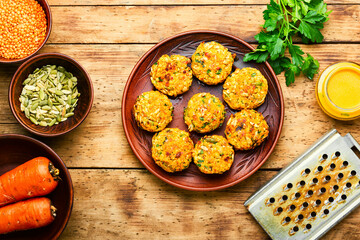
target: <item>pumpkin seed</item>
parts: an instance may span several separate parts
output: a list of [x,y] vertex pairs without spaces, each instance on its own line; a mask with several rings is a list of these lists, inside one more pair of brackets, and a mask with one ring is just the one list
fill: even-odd
[[32,122],[37,125],[38,125],[38,123],[36,119],[34,117],[30,116],[30,118],[31,122]]
[[34,110],[38,107],[38,103],[34,103],[32,104],[30,109],[33,110]]
[[21,104],[20,109],[24,112],[26,117],[30,119],[30,121],[37,125],[44,126],[52,126],[61,122],[65,121],[70,117],[74,115],[74,111],[80,95],[76,86],[77,86],[78,79],[70,73],[66,71],[64,67],[53,65],[48,65],[38,68],[23,81],[23,89],[19,98]]
[[47,122],[43,121],[42,121],[38,124],[41,126],[47,126],[48,125]]
[[45,94],[43,90],[41,88],[39,94],[41,100],[44,100],[45,98]]
[[39,102],[39,106],[43,106],[47,105],[48,101],[46,100],[41,101]]
[[27,78],[23,83],[23,85],[25,85],[30,82],[31,78]]
[[53,119],[52,119],[50,123],[47,125],[51,127],[52,126],[55,124],[57,119],[55,118]]
[[67,118],[73,116],[75,114],[72,112],[65,114],[66,119]]
[[64,94],[61,90],[56,89],[55,92],[56,95],[60,96]]

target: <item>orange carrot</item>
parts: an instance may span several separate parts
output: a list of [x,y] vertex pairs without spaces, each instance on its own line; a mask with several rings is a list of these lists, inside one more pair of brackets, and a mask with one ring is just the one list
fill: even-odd
[[0,207],[10,203],[16,202],[25,199],[33,197],[42,196],[46,195],[53,191],[56,187],[60,178],[58,176],[60,171],[54,167],[50,160],[44,157],[38,157],[31,160],[0,176]]
[[54,220],[56,215],[55,211],[56,211],[55,207],[51,205],[51,200],[45,197],[41,197],[18,202],[10,205],[5,206],[0,209],[0,234],[8,233],[13,231],[26,230],[36,228],[38,228],[49,225]]

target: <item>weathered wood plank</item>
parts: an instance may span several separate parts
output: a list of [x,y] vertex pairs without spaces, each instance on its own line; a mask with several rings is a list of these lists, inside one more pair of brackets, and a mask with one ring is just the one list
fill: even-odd
[[[71,133],[52,139],[41,139],[55,149],[70,167],[119,167],[124,168],[143,167],[133,154],[124,135],[121,120],[121,101],[123,88],[133,67],[138,60],[152,45],[47,45],[42,52],[62,52],[75,58],[87,69],[93,80],[95,95],[94,105],[90,114],[83,124]],[[264,164],[263,168],[282,168],[304,151],[315,141],[327,131],[334,127],[343,134],[350,132],[360,142],[360,121],[343,122],[332,119],[324,114],[316,102],[315,93],[315,81],[311,81],[302,76],[297,78],[295,84],[286,88],[284,76],[280,74],[279,79],[282,86],[285,104],[285,119],[282,134],[278,144],[269,160]],[[320,44],[316,45],[301,46],[305,52],[309,52],[320,62],[321,70],[331,63],[338,61],[357,61],[360,57],[359,44]],[[8,106],[7,97],[8,86],[12,75],[16,68],[5,65],[0,65],[0,124],[0,133],[21,133],[29,135],[14,119]]]
[[[94,6],[56,7],[52,8],[54,22],[53,29],[49,42],[54,43],[155,43],[165,38],[184,31],[198,29],[208,29],[221,31],[231,33],[244,39],[245,40],[254,42],[253,36],[259,32],[261,23],[263,24],[262,12],[266,6],[240,6],[203,6],[199,7],[191,6],[105,6],[92,7]],[[322,31],[325,37],[324,41],[331,42],[337,41],[344,42],[359,42],[360,36],[360,23],[359,19],[360,11],[360,5],[333,5],[328,7],[333,11],[329,20]]]
[[[267,4],[270,2],[267,0],[260,0],[256,2],[249,0],[174,0],[170,1],[164,0],[131,0],[133,1],[125,0],[48,0],[49,4],[54,6],[55,5],[127,5],[131,6],[138,5],[229,5],[252,4]],[[332,4],[359,4],[360,2],[357,0],[329,0],[325,3]]]
[[[214,192],[191,192],[174,187],[160,180],[147,171],[141,170],[80,170],[72,169],[70,172],[73,180],[75,197],[73,211],[68,225],[60,238],[61,240],[72,239],[214,239],[269,239],[266,234],[248,212],[243,205],[247,198],[269,180],[277,172],[269,171],[262,171],[258,172],[248,179],[230,188]],[[323,239],[360,239],[360,230],[357,224],[360,214],[360,209],[357,209],[327,234]]]

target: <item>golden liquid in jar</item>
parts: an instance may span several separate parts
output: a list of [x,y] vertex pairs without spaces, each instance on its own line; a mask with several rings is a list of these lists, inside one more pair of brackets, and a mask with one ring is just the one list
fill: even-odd
[[341,108],[347,109],[351,109],[360,106],[360,73],[352,68],[348,68],[344,67],[333,74],[328,81],[327,90],[329,98],[335,105]]

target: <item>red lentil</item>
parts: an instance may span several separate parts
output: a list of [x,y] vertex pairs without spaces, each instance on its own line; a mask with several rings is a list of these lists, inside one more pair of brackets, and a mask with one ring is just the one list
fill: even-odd
[[0,56],[9,59],[17,59],[25,57],[36,51],[43,42],[46,36],[47,25],[46,16],[43,9],[36,0],[0,0]]

